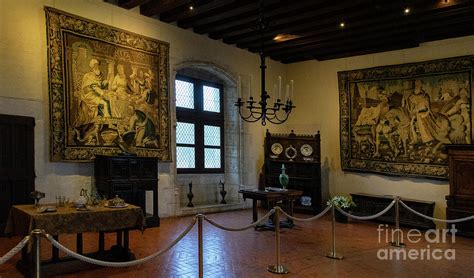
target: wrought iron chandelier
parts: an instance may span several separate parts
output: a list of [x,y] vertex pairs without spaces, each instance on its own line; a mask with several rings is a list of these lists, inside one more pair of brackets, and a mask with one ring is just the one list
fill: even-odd
[[[260,33],[261,37],[261,48],[259,53],[261,65],[260,64],[261,74],[261,90],[260,101],[254,100],[253,96],[249,93],[249,98],[246,102],[241,95],[235,103],[239,110],[239,113],[242,119],[247,122],[256,122],[261,120],[262,126],[265,126],[267,121],[274,124],[283,124],[286,120],[294,107],[292,102],[293,88],[293,81],[291,81],[291,92],[288,84],[286,87],[286,92],[283,101],[281,98],[281,77],[279,77],[278,95],[274,90],[274,101],[273,105],[266,102],[271,98],[265,88],[265,71],[266,69],[264,47],[264,34],[269,24],[265,21],[264,14],[264,1],[260,0],[260,8],[259,17],[257,21],[257,29]],[[249,112],[242,112],[246,108]],[[251,85],[249,83],[249,90]]]

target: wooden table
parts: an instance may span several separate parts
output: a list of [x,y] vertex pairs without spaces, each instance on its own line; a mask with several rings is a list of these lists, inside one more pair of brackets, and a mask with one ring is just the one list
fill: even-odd
[[[28,235],[33,229],[41,229],[50,234],[58,241],[60,234],[77,234],[76,245],[76,252],[82,254],[83,250],[82,232],[99,232],[99,245],[98,252],[94,254],[103,259],[104,251],[104,232],[109,231],[115,231],[117,234],[117,243],[111,250],[115,253],[120,254],[120,258],[115,258],[107,253],[106,258],[122,261],[133,259],[133,254],[129,249],[129,240],[128,233],[130,228],[144,228],[144,216],[141,208],[130,204],[124,208],[108,208],[100,206],[91,208],[91,210],[79,211],[72,207],[57,207],[57,212],[40,212],[32,205],[16,205],[11,208],[5,230],[5,234],[15,234],[23,236]],[[51,260],[46,263],[59,262],[59,253],[57,248],[53,247]],[[29,264],[30,261],[26,246],[22,253],[22,264]]]
[[[285,191],[270,191],[264,190],[253,189],[249,190],[238,190],[243,196],[244,200],[248,198],[253,200],[252,207],[252,218],[253,222],[258,221],[257,202],[259,200],[267,203],[267,207],[269,207],[277,202],[282,201],[287,204],[287,208],[286,212],[290,215],[293,215],[293,201],[303,195],[303,191],[289,189]],[[280,227],[286,227],[290,228],[293,227],[293,221],[289,219],[284,222],[280,223]],[[257,229],[274,229],[273,224],[270,223],[270,225],[260,225],[255,228]]]

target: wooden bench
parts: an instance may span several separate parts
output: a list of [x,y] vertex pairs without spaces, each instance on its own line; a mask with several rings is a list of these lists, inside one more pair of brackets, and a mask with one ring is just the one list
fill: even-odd
[[[352,200],[356,203],[356,207],[352,209],[353,215],[364,216],[373,215],[381,211],[389,205],[393,201],[393,196],[387,195],[377,195],[361,193],[352,193]],[[432,229],[437,227],[434,222],[425,218],[418,216],[411,212],[401,205],[399,206],[400,212],[400,226],[413,227],[423,229]],[[435,203],[425,201],[401,198],[402,201],[408,206],[414,210],[428,216],[433,217],[433,214]],[[383,215],[373,220],[375,221],[385,223],[395,223],[395,206]]]

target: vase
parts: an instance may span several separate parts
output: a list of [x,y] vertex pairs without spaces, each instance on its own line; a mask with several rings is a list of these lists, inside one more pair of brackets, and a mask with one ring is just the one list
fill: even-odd
[[221,194],[222,199],[220,203],[222,204],[226,204],[225,197],[227,193],[224,188],[224,182],[220,181],[219,183],[222,187],[220,191],[220,196]]
[[282,168],[281,169],[282,171],[280,175],[279,176],[279,181],[283,189],[286,189],[288,185],[289,181],[289,177],[286,173],[285,170],[285,166],[286,165],[282,164]]
[[194,195],[192,191],[192,182],[188,184],[189,188],[189,193],[188,191],[187,196],[189,201],[187,205],[187,207],[194,207],[193,203],[192,202],[193,197],[194,199]]

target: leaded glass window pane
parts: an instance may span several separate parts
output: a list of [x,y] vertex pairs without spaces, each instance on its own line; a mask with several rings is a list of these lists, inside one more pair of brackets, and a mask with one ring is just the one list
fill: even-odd
[[221,134],[220,127],[218,126],[214,126],[204,125],[204,145],[207,146],[220,146],[221,144],[221,140],[220,136]]
[[218,88],[206,86],[203,86],[203,98],[204,108],[203,106],[204,111],[216,112],[218,113],[221,111],[220,106],[220,91]]
[[194,84],[192,83],[180,80],[176,80],[175,82],[176,94],[176,107],[181,107],[185,108],[194,109]]
[[191,147],[183,147],[177,146],[176,151],[176,160],[177,168],[195,168],[195,148]]
[[204,167],[207,168],[221,168],[221,151],[220,149],[210,148],[205,148],[204,151]]
[[193,123],[177,122],[176,131],[176,143],[179,144],[195,144],[195,127]]

